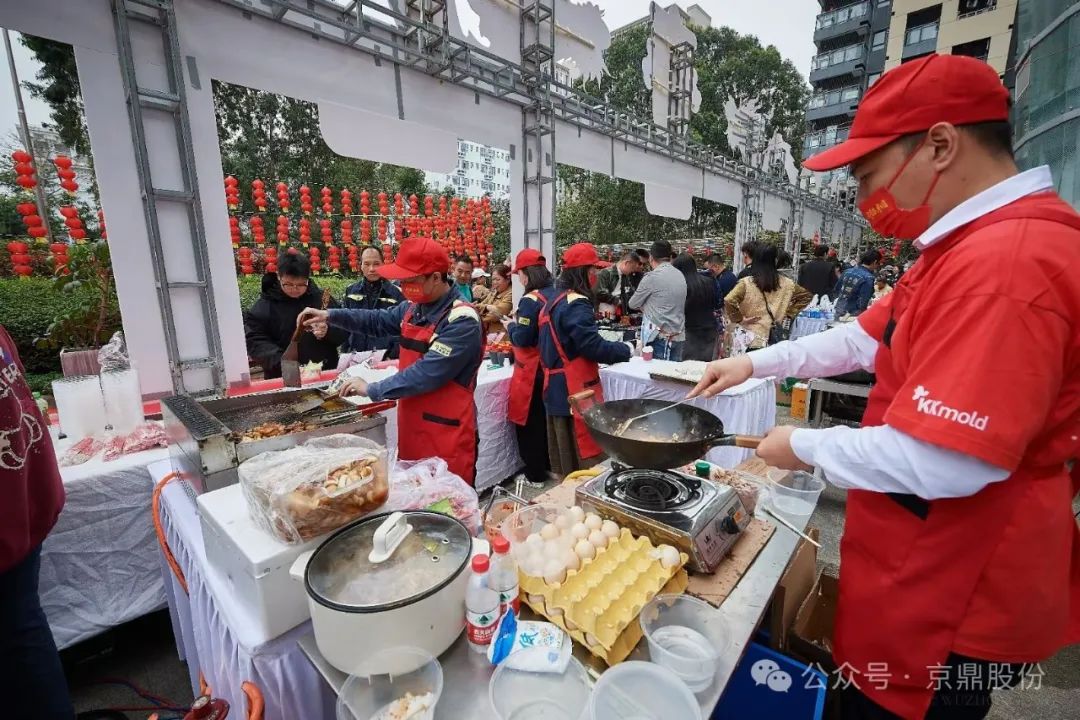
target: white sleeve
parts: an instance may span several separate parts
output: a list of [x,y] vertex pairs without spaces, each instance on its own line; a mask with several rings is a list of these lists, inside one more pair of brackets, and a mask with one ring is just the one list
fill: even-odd
[[783,342],[748,354],[753,366],[753,376],[758,378],[771,377],[826,377],[860,369],[872,371],[878,344],[857,322],[850,322],[792,341]]
[[965,454],[946,449],[917,439],[887,425],[854,429],[843,425],[824,429],[796,429],[791,437],[791,447],[798,458],[804,462],[821,468],[829,482],[841,488],[870,490],[879,492],[912,494],[927,500],[970,496],[992,483],[1004,480],[1010,475],[1009,471]]

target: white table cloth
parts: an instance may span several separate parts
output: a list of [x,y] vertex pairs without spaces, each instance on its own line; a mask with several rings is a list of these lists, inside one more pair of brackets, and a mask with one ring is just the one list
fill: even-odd
[[[775,383],[771,380],[752,379],[711,398],[696,398],[689,403],[711,412],[722,420],[726,432],[739,434],[760,435],[775,425],[776,403]],[[672,381],[652,379],[649,375],[650,363],[636,356],[628,362],[612,365],[601,369],[601,378],[605,400],[648,398],[675,401],[684,398],[690,389],[690,385]],[[752,455],[752,451],[735,448],[713,448],[706,456],[707,460],[725,468],[732,468]]]
[[832,321],[828,318],[812,318],[798,315],[793,324],[789,339],[795,340],[801,337],[824,331]]
[[[519,454],[514,426],[507,418],[508,403],[513,366],[509,364],[503,368],[489,369],[486,359],[480,369],[474,395],[476,408],[479,440],[475,489],[479,492],[514,475],[523,465]],[[398,432],[396,408],[383,414],[387,417],[387,447],[396,449]]]
[[[43,544],[39,585],[40,595],[57,647],[64,648],[165,606],[165,598],[156,543],[149,511],[152,487],[146,464],[168,457],[168,449],[160,448],[121,457],[109,463],[97,458],[81,465],[60,468],[67,498],[57,523]],[[57,440],[53,428],[55,449],[59,458],[72,443],[69,439]]]
[[[246,700],[241,688],[244,681],[253,682],[262,692],[265,703],[264,720],[335,720],[335,696],[296,643],[300,638],[313,632],[309,620],[276,638],[266,637],[250,619],[225,580],[207,563],[198,513],[194,500],[182,482],[169,482],[162,493],[161,518],[169,546],[186,578],[188,593],[184,592],[159,552],[159,573],[166,578],[165,588],[180,657],[187,662],[193,693],[198,694],[200,671],[216,696],[228,700],[238,717],[246,717]],[[166,461],[151,464],[148,470],[155,483],[171,471],[171,464]]]

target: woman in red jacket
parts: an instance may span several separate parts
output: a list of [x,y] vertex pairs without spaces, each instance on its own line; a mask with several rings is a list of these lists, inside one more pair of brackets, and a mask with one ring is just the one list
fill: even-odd
[[61,663],[38,593],[38,580],[42,542],[55,523],[64,504],[64,490],[47,426],[26,382],[14,344],[4,328],[0,325],[0,492],[4,493],[0,506],[0,695],[3,699],[3,717],[13,720],[71,720],[74,716]]

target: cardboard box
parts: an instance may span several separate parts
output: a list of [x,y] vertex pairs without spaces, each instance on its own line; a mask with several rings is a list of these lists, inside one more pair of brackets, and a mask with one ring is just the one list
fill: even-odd
[[794,624],[787,636],[789,652],[810,664],[815,664],[827,673],[833,672],[837,668],[832,658],[832,651],[835,618],[838,595],[838,579],[822,572],[798,611]]
[[[787,639],[800,608],[814,587],[816,578],[817,547],[802,539],[778,584],[772,600],[767,625],[770,637],[770,644],[773,649],[783,651],[787,649]],[[809,528],[806,533],[815,540],[819,540],[819,531],[815,528]]]

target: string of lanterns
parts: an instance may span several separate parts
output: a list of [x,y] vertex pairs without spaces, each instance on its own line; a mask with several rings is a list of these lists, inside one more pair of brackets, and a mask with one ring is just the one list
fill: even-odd
[[[489,266],[494,228],[490,198],[466,199],[443,196],[391,195],[381,191],[374,194],[363,188],[356,195],[346,187],[337,192],[325,185],[318,191],[318,209],[309,186],[302,184],[294,190],[300,212],[294,212],[290,187],[286,182],[273,183],[277,213],[274,238],[280,248],[298,242],[311,263],[312,271],[319,274],[324,269],[337,273],[345,268],[354,273],[359,272],[359,245],[380,244],[385,262],[392,261],[395,246],[408,237],[419,236],[432,237],[452,254],[468,254],[481,268]],[[264,215],[272,211],[267,199],[265,182],[258,178],[251,182],[251,212],[243,212],[238,180],[228,175],[224,180],[225,199],[229,210],[229,232],[238,268],[242,274],[253,274],[260,257],[266,271],[276,271],[278,250],[267,243]],[[316,218],[319,238],[314,240],[312,215],[317,209],[321,217]],[[354,200],[358,200],[358,213],[354,213]]]

